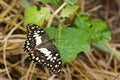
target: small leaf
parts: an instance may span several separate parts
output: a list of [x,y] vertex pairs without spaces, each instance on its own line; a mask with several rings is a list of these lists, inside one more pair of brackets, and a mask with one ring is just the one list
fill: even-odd
[[79,0],[63,0],[65,1],[69,3],[69,4],[73,4],[77,2]]
[[78,10],[79,6],[69,6],[65,7],[62,11],[61,10],[60,17],[69,17],[70,14],[72,14]]
[[77,15],[77,18],[75,20],[75,24],[77,27],[78,28],[79,28],[83,31],[89,34],[90,35],[85,34],[87,35],[85,36],[88,40],[90,43],[95,42],[100,44],[104,44],[108,43],[111,39],[110,31],[109,31],[107,26],[105,22],[101,20],[92,20],[87,16],[83,15],[85,16],[81,15]]
[[39,2],[48,3],[52,3],[56,4],[56,5],[60,3],[60,0],[36,0]]
[[92,38],[90,39],[95,40],[93,41],[100,44],[104,44],[109,43],[107,42],[111,40],[111,35],[109,29],[108,30],[107,25],[103,20],[97,19],[99,20],[95,20],[91,21],[92,26],[91,29],[91,33],[96,35],[91,35]]
[[75,20],[75,24],[77,28],[89,28],[90,24],[91,26],[91,21],[89,16],[87,15],[80,15],[78,14]]
[[49,8],[41,7],[40,11],[39,9],[38,11],[37,6],[31,6],[31,7],[26,9],[25,11],[24,20],[24,24],[25,26],[30,23],[37,24],[38,25],[42,25],[45,19],[46,21],[48,19],[50,15],[50,11]]

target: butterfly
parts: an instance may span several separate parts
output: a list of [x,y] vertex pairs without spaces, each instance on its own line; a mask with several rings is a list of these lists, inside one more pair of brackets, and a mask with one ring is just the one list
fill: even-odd
[[39,26],[35,24],[28,24],[27,27],[27,40],[25,41],[24,48],[23,46],[24,51],[28,52],[32,60],[35,60],[33,61],[37,62],[45,67],[46,67],[55,74],[59,74],[61,71],[62,64],[59,52],[55,45],[53,43],[54,41],[53,40],[49,38],[49,36],[46,31]]

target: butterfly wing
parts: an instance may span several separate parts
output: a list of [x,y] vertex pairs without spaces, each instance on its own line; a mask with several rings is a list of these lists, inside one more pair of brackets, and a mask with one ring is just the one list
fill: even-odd
[[62,68],[61,64],[61,60],[60,55],[57,49],[54,44],[53,44],[50,42],[47,43],[43,46],[41,48],[37,48],[38,52],[42,53],[41,54],[35,54],[39,56],[42,54],[43,56],[43,58],[41,60],[44,66],[47,66],[50,70],[56,74],[58,74],[61,70],[61,66]]
[[27,40],[25,41],[24,50],[25,51],[27,51],[32,59],[33,60],[43,65],[43,66],[47,66],[53,73],[58,74],[61,70],[61,66],[62,68],[61,63],[62,65],[59,53],[57,49],[53,43],[54,42],[50,40],[48,34],[42,29],[38,26],[34,24],[29,24],[27,27],[28,34],[27,36]]
[[[33,24],[28,24],[27,27],[27,40],[25,42],[24,47],[24,51],[25,51],[29,52],[30,50],[35,48],[36,46],[41,44],[45,42],[45,40],[49,39],[49,37],[47,33],[41,28],[37,25]],[[44,37],[43,38],[43,36],[44,36]]]

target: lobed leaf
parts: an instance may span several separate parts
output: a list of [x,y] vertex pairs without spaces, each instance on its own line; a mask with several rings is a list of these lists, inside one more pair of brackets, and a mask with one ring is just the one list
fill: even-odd
[[[50,36],[50,37],[55,39],[55,44],[57,47],[61,55],[62,61],[64,63],[75,59],[77,54],[82,51],[88,51],[90,50],[90,46],[88,42],[87,43],[84,39],[83,40],[81,35],[83,34],[82,31],[78,30],[80,29],[72,28],[62,28],[61,31],[58,30],[60,29],[52,28],[47,28],[46,30]],[[62,32],[60,33],[58,32]]]
[[41,7],[40,11],[37,7],[38,6],[33,6],[31,7],[26,9],[25,11],[24,20],[24,24],[25,26],[30,23],[37,24],[38,25],[42,25],[45,19],[46,21],[50,16],[50,12],[49,8]]
[[77,28],[70,28],[70,27],[58,29],[54,28],[47,28],[46,30],[50,36],[50,37],[55,39],[55,44],[57,47],[61,55],[62,61],[63,63],[68,62],[75,59],[78,53],[83,52],[81,51],[85,52],[90,50],[90,44],[95,42],[98,43],[105,44],[109,42],[111,38],[110,35],[110,31],[109,31],[105,22],[101,20],[95,20],[95,21],[90,19],[88,16],[85,16],[81,15],[83,16],[78,15],[75,21],[75,26],[76,24]]

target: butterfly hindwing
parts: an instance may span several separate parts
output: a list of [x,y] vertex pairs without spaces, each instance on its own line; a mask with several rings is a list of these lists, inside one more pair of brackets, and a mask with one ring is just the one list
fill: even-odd
[[43,65],[44,66],[48,67],[53,73],[58,74],[61,70],[61,63],[62,65],[59,53],[56,47],[53,43],[53,40],[50,39],[48,35],[44,30],[44,29],[41,28],[37,25],[33,24],[29,24],[27,27],[27,40],[25,42],[24,47],[24,51],[28,52],[32,60],[33,60]]
[[[44,55],[43,60],[43,64],[49,68],[50,68],[51,71],[55,73],[59,73],[61,68],[61,61],[59,53],[57,49],[54,45],[55,44],[50,43],[52,42],[47,42],[45,45],[39,48],[38,46],[37,50],[43,55]],[[37,54],[36,53],[36,55],[37,55]]]

